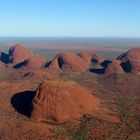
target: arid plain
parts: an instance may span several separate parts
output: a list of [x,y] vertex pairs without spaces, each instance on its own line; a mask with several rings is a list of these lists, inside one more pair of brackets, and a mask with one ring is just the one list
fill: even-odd
[[67,51],[60,53],[50,59],[43,55],[35,54],[28,48],[20,44],[12,45],[7,53],[1,50],[0,73],[0,125],[1,123],[0,132],[0,139],[5,140],[52,140],[56,139],[63,140],[109,140],[127,140],[139,139],[140,133],[140,85],[139,87],[140,79],[140,48],[134,48],[120,54],[109,59],[94,51],[89,51],[83,50],[76,53]]

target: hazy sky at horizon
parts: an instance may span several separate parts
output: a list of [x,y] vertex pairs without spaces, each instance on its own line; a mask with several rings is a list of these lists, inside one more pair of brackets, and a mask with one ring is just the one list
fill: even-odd
[[84,36],[105,37],[140,37],[140,0],[0,0],[0,36]]

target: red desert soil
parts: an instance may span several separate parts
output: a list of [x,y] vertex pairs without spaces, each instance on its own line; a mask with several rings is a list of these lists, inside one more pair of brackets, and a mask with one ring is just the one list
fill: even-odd
[[4,66],[4,62],[3,64],[0,60],[0,68],[1,70]]
[[63,122],[70,119],[79,118],[83,115],[87,113],[90,113],[95,110],[99,110],[100,101],[91,94],[91,91],[75,83],[76,82],[57,80],[53,80],[51,81],[47,81],[46,83],[42,83],[38,88],[36,92],[36,95],[33,101],[33,110],[31,116],[31,118],[39,121],[48,121]]

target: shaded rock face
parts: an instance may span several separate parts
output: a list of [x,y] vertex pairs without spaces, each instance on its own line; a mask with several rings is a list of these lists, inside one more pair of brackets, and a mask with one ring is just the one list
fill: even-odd
[[47,81],[47,83],[42,83],[38,88],[36,92],[35,98],[33,100],[33,109],[31,115],[31,119],[37,120],[40,121],[50,121],[61,122],[74,118],[78,118],[82,115],[86,113],[90,113],[94,110],[98,110],[99,104],[100,106],[100,101],[92,95],[90,91],[87,89],[73,82],[69,81],[55,80],[51,80],[53,81]]
[[11,63],[15,65],[24,61],[30,57],[34,56],[33,55],[33,54],[29,49],[22,46],[22,45],[17,44],[13,46],[9,49],[9,63]]
[[132,49],[121,55],[116,59],[119,59],[122,63],[124,65],[122,65],[124,69],[126,72],[130,72],[139,73],[140,71],[140,48],[136,48]]
[[91,61],[96,61],[96,63],[100,63],[103,62],[104,59],[95,54],[88,52],[82,52],[77,54],[73,53],[64,53],[59,55],[54,58],[49,66],[49,68],[58,69],[60,68],[61,69],[66,72],[84,72],[89,68]]
[[124,71],[121,65],[121,61],[117,60],[113,60],[110,64],[109,63],[105,71],[105,74],[120,74],[124,73]]
[[94,53],[92,53],[91,56],[91,60],[93,63],[100,64],[104,62],[105,60],[102,56]]
[[8,64],[9,62],[9,55],[3,52],[0,52],[0,59],[3,63]]

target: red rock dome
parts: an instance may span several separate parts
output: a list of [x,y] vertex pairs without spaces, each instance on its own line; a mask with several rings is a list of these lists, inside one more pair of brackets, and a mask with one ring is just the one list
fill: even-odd
[[92,53],[91,56],[91,61],[96,63],[99,64],[103,63],[105,60],[101,55],[94,53]]
[[47,82],[40,85],[37,90],[35,98],[33,100],[33,109],[31,115],[31,119],[37,120],[40,121],[52,121],[61,122],[74,118],[78,118],[82,115],[86,113],[90,113],[94,110],[98,110],[99,104],[100,106],[100,101],[95,97],[91,94],[91,91],[75,83],[76,82],[57,80],[50,80],[52,81],[47,81]]
[[24,61],[26,61],[25,66],[30,67],[28,68],[37,69],[35,68],[39,69],[43,67],[44,67],[44,66],[46,62],[46,61],[45,57],[39,55],[35,55],[31,57],[26,60]]
[[140,72],[140,48],[134,48],[121,55],[116,59],[119,59],[121,62],[126,63],[126,65],[130,65],[130,71],[135,73]]
[[57,56],[53,59],[51,64],[50,64],[49,68],[57,68],[55,69],[59,68],[66,72],[85,72],[88,68],[89,65],[86,60],[74,53],[63,53]]
[[9,51],[9,63],[11,63],[15,65],[24,61],[30,57],[34,56],[33,55],[33,54],[29,49],[22,46],[23,45],[16,44],[10,48]]
[[106,74],[120,74],[124,73],[123,68],[121,66],[121,62],[118,60],[114,60],[109,64],[108,65],[105,71]]
[[92,57],[90,52],[89,52],[84,51],[77,54],[78,55],[86,61],[88,61],[86,62],[90,64],[91,60],[91,56]]
[[83,52],[78,53],[78,55],[85,59],[86,61],[87,59],[87,62],[91,63],[91,61],[96,63],[99,64],[100,64],[106,60],[100,55],[93,52],[85,51]]
[[95,54],[96,53],[86,52],[83,52],[79,53],[63,53],[59,55],[54,58],[49,66],[49,68],[56,69],[60,68],[61,69],[66,72],[84,72],[89,68],[91,61],[96,61],[96,63],[102,63],[104,60],[104,58],[99,55]]

